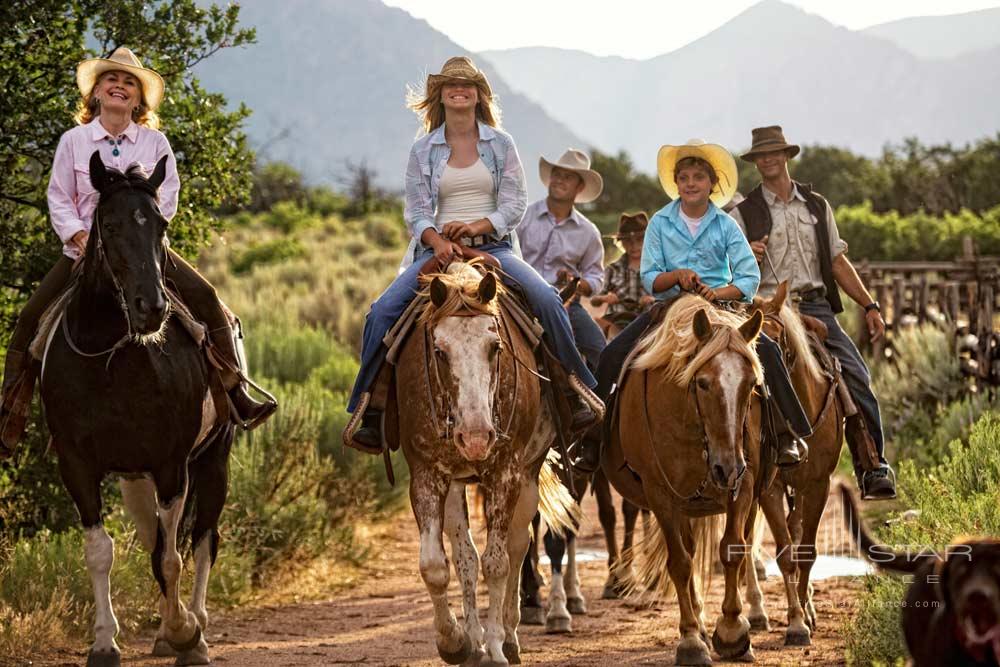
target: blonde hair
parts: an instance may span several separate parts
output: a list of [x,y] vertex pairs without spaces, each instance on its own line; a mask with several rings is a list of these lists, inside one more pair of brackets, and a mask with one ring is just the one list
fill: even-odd
[[[686,388],[699,369],[713,357],[727,349],[745,357],[751,364],[757,383],[763,383],[763,371],[755,349],[756,340],[750,343],[746,342],[738,329],[747,319],[734,313],[718,309],[698,295],[686,295],[679,298],[669,309],[665,320],[637,344],[637,355],[632,365],[636,370],[665,369],[665,380]],[[696,314],[703,309],[715,330],[711,338],[699,348],[701,342],[693,332],[693,322]]]
[[[408,86],[406,95],[407,107],[414,111],[421,120],[423,132],[429,134],[445,123],[445,111],[441,97],[442,88],[453,80],[444,79],[428,83],[423,93],[412,86]],[[468,82],[462,78],[463,83],[472,83],[478,90],[478,99],[476,107],[476,119],[487,125],[496,128],[500,128],[501,111],[489,88],[482,82]]]
[[[480,301],[478,289],[484,275],[476,267],[482,264],[482,260],[474,259],[469,262],[453,262],[444,273],[431,273],[419,276],[419,282],[423,288],[419,295],[428,298],[428,303],[418,321],[434,326],[444,318],[468,312],[476,314],[497,316],[499,307],[497,297],[484,304]],[[448,299],[439,307],[429,300],[431,284],[435,278],[440,279],[448,289]],[[503,294],[506,288],[497,280],[497,296]]]
[[[81,125],[88,123],[100,115],[100,105],[93,93],[108,72],[120,70],[110,70],[101,74],[96,80],[91,90],[83,96],[73,117],[76,122]],[[141,80],[136,79],[140,92],[140,103],[132,112],[132,121],[139,125],[152,129],[158,129],[160,125],[159,116],[146,106]]]

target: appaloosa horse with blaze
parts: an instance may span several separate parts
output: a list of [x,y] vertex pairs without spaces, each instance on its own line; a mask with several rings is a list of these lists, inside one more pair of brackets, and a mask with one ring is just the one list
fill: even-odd
[[[834,362],[814,331],[825,327],[818,321],[811,322],[812,330],[808,329],[797,311],[786,303],[787,283],[782,283],[771,300],[755,299],[753,308],[764,316],[763,331],[780,345],[795,390],[812,425],[812,434],[807,439],[810,454],[804,463],[773,477],[769,486],[761,491],[759,502],[774,536],[778,564],[783,576],[788,606],[788,623],[785,645],[809,645],[817,621],[809,576],[816,557],[816,535],[828,498],[831,476],[836,468],[843,442],[845,407],[840,398],[833,369]],[[747,595],[751,608],[749,619],[754,630],[768,630],[769,624],[755,568],[749,568],[747,574]],[[786,517],[785,510],[785,495],[794,498],[793,507]],[[816,355],[822,356],[825,363],[820,365]]]
[[[712,663],[692,562],[705,531],[705,519],[691,519],[725,513],[725,528],[718,553],[725,571],[725,595],[722,615],[716,625],[711,644],[723,658],[753,660],[749,623],[743,615],[739,586],[745,564],[746,537],[760,466],[760,409],[754,390],[762,381],[762,369],[753,347],[764,319],[759,312],[748,318],[717,309],[699,296],[688,295],[678,298],[668,309],[665,320],[638,342],[637,355],[619,391],[617,413],[610,426],[610,437],[601,466],[614,487],[635,505],[652,510],[662,531],[661,550],[679,602],[681,639],[676,654],[677,665],[704,665]],[[652,574],[663,580],[662,570]]]
[[[208,620],[205,605],[208,577],[218,546],[217,522],[227,494],[227,458],[234,434],[227,415],[218,418],[210,392],[210,370],[196,342],[171,313],[164,283],[166,221],[156,206],[156,192],[165,175],[166,158],[161,159],[149,179],[134,168],[123,174],[105,167],[96,151],[89,162],[91,182],[100,194],[81,274],[64,311],[49,333],[41,378],[41,395],[62,479],[80,514],[85,536],[85,557],[95,596],[95,639],[87,660],[88,667],[119,666],[120,652],[115,640],[118,628],[111,604],[110,572],[113,560],[113,542],[102,525],[101,480],[110,472],[124,475],[123,495],[145,545],[151,549],[153,573],[160,586],[161,640],[176,652],[178,665],[209,664],[208,648],[203,633]],[[186,508],[194,512],[192,535],[196,574],[190,610],[180,599],[181,556],[178,551],[179,526],[190,495],[197,494],[197,503]]]

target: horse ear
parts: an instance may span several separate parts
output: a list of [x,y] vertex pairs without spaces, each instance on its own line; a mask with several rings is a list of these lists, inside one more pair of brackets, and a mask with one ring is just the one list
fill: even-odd
[[762,312],[758,310],[746,321],[739,327],[739,332],[745,341],[750,342],[757,338],[761,331],[763,323],[763,316]]
[[152,175],[149,177],[148,182],[154,189],[158,189],[165,179],[166,173],[166,165],[168,156],[164,155],[156,164]]
[[695,315],[693,322],[693,330],[697,338],[703,342],[709,339],[712,334],[712,327],[706,312],[702,307]]
[[497,285],[495,275],[491,272],[487,272],[480,282],[478,288],[478,298],[481,303],[486,304],[493,300],[496,296],[497,292]]
[[430,298],[435,307],[439,308],[446,302],[448,295],[448,290],[443,281],[440,278],[436,277],[432,280],[430,287]]
[[93,186],[99,193],[103,192],[107,185],[107,174],[105,166],[99,152],[95,150],[90,158],[89,165],[89,173],[91,182]]
[[783,306],[788,294],[788,281],[786,280],[780,283],[775,294],[770,302],[770,306],[774,313],[778,313]]

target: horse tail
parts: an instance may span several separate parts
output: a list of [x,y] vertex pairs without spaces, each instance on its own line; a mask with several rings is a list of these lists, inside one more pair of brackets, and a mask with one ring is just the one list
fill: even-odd
[[[668,599],[674,592],[673,583],[668,571],[669,548],[661,524],[657,520],[650,523],[650,529],[621,557],[622,562],[635,562],[635,574],[626,587],[626,595],[651,593]],[[725,513],[690,519],[693,542],[695,548],[692,569],[702,596],[707,596],[719,557],[719,544],[725,529]]]
[[227,423],[217,427],[205,439],[188,464],[188,488],[177,541],[178,547],[185,555],[188,549],[181,549],[179,545],[186,545],[192,553],[202,539],[208,534],[212,540],[212,561],[214,562],[217,549],[217,523],[223,507],[228,489],[228,458],[235,435],[235,424]]
[[911,558],[904,554],[895,553],[888,546],[877,543],[871,535],[860,517],[856,501],[850,489],[845,484],[841,483],[840,490],[844,511],[844,519],[847,528],[856,542],[863,557],[872,562],[879,568],[884,570],[901,573],[913,573],[921,566],[923,559]]
[[580,506],[574,499],[555,471],[555,467],[559,464],[559,457],[555,450],[550,450],[540,470],[538,482],[539,494],[539,512],[550,530],[560,537],[565,537],[566,533],[576,531],[582,519],[582,510]]

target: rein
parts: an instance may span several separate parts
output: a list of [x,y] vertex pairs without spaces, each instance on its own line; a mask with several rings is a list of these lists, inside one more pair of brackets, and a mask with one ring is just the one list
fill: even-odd
[[[128,310],[128,303],[125,297],[125,292],[104,249],[104,239],[101,233],[101,208],[99,200],[94,212],[94,220],[91,228],[97,238],[96,246],[97,260],[107,271],[111,278],[111,282],[114,286],[115,298],[122,313],[125,317],[125,334],[110,347],[99,352],[87,352],[83,350],[74,341],[69,328],[69,316],[64,314],[62,318],[62,332],[68,346],[77,355],[91,359],[108,355],[108,361],[104,365],[105,372],[109,368],[116,352],[130,343],[135,336],[132,330],[132,320]],[[156,197],[156,191],[144,183],[135,183],[125,180],[113,185],[103,196],[125,188],[141,190]]]

